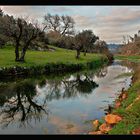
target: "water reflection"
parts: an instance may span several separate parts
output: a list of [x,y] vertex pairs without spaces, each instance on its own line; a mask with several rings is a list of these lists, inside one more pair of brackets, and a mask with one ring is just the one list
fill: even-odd
[[139,79],[140,79],[140,74],[139,73],[140,67],[140,63],[134,62],[132,62],[128,60],[122,60],[124,61],[120,61],[121,65],[125,66],[125,67],[129,68],[129,73],[131,71],[133,74],[132,78],[130,79],[132,79],[132,83],[133,83]]
[[[59,78],[49,79],[49,80],[44,77],[41,79],[36,80],[32,79],[26,79],[19,82],[20,81],[14,81],[16,82],[5,84],[7,83],[0,83],[1,84],[0,89],[0,123],[5,127],[12,123],[16,121],[20,122],[20,126],[22,125],[29,124],[29,120],[34,119],[39,121],[41,118],[42,113],[46,114],[46,117],[48,114],[47,101],[50,101],[54,99],[69,98],[76,97],[80,95],[85,96],[92,93],[92,90],[99,86],[100,85],[96,84],[93,80],[93,76],[94,78],[93,72],[89,74],[85,72],[84,74],[77,73],[76,75],[72,75],[66,76]],[[97,72],[101,74],[101,70]],[[42,97],[40,101],[40,96],[44,96]]]
[[[7,85],[1,86],[0,89],[4,89],[2,94],[0,97],[0,107],[1,105],[0,114],[0,122],[3,126],[4,127],[8,126],[11,123],[18,120],[20,123],[21,121],[20,125],[25,125],[25,120],[28,125],[30,119],[40,120],[41,116],[41,112],[45,112],[43,113],[47,114],[47,112],[44,108],[44,103],[43,105],[39,105],[34,99],[34,97],[36,94],[36,90],[35,83],[29,80],[25,80],[25,81],[15,84],[15,83],[10,85],[10,87]],[[8,95],[4,93],[8,92],[9,89],[9,97]]]
[[[51,77],[41,76],[34,78],[22,79],[18,79],[11,81],[6,81],[0,82],[0,133],[20,133],[25,134],[29,133],[39,134],[44,132],[49,134],[66,133],[78,133],[82,134],[88,131],[90,126],[83,123],[87,120],[96,119],[100,118],[105,114],[104,108],[111,104],[116,97],[119,91],[122,87],[126,87],[131,82],[130,77],[124,77],[114,78],[124,73],[127,73],[129,69],[118,64],[113,64],[113,65],[99,69],[95,71],[84,71],[76,73],[60,76],[56,76]],[[24,125],[26,127],[20,127]],[[31,125],[33,127],[27,127]],[[7,129],[2,129],[4,127]]]
[[[75,75],[71,75],[67,77],[64,77],[60,80],[55,79],[47,80],[42,80],[36,87],[38,95],[40,93],[45,93],[42,95],[46,95],[46,100],[49,101],[56,99],[59,100],[57,99],[73,98],[79,96],[85,96],[85,97],[92,93],[93,90],[99,86],[93,79],[94,79],[94,74],[92,73],[86,73],[86,72],[83,74],[78,73]],[[101,75],[99,74],[100,77],[106,75]],[[101,73],[101,70],[97,72],[100,73]]]

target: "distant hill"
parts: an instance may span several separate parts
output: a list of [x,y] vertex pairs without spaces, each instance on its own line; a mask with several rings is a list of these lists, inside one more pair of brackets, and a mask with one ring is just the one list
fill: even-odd
[[108,46],[107,46],[110,52],[113,53],[118,53],[119,49],[121,46],[121,44],[108,44]]

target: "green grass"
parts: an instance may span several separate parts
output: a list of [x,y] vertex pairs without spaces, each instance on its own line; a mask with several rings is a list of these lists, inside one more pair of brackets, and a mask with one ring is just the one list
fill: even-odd
[[[120,108],[113,110],[113,114],[114,113],[120,114],[123,118],[123,120],[119,123],[116,125],[115,126],[109,133],[110,134],[131,134],[134,129],[140,126],[140,99],[139,101],[135,101],[135,100],[140,94],[140,81],[135,83],[134,83],[132,87],[129,88],[128,93],[128,98],[122,102],[122,104]],[[132,107],[130,109],[126,110],[127,107],[131,104],[133,103]]]
[[140,55],[132,56],[134,55],[130,56],[120,55],[115,55],[114,58],[116,59],[125,60],[129,60],[131,62],[135,62],[139,63],[140,61]]
[[[115,125],[111,131],[109,131],[109,134],[132,134],[133,130],[134,130],[139,127],[140,127],[140,99],[136,101],[135,99],[140,96],[140,80],[139,71],[134,69],[134,76],[136,80],[133,84],[127,91],[128,97],[123,101],[121,106],[117,109],[115,109],[114,108],[113,113],[116,113],[122,116],[123,118],[123,120],[116,125]],[[140,61],[140,56],[126,56],[118,55],[114,57],[117,59],[124,60],[128,60],[132,62],[136,62],[139,63]],[[128,110],[128,106],[131,107]],[[132,107],[129,106],[130,105],[132,105]],[[122,76],[124,75],[119,75]]]
[[3,49],[0,49],[0,67],[8,67],[19,66],[23,66],[27,67],[39,65],[44,65],[48,63],[62,63],[66,64],[69,63],[78,64],[85,63],[93,61],[97,61],[102,58],[100,57],[106,57],[100,54],[87,54],[87,56],[84,56],[82,52],[81,55],[81,56],[79,60],[75,59],[76,51],[63,49],[52,46],[49,46],[56,49],[55,51],[45,51],[47,52],[41,51],[34,51],[28,50],[25,59],[25,63],[23,63],[15,62],[14,59],[15,59],[14,48],[9,46]]

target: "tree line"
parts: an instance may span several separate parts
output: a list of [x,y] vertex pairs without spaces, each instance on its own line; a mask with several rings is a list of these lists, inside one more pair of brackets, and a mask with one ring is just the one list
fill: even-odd
[[76,50],[76,58],[79,59],[80,57],[81,52],[83,52],[86,57],[86,52],[102,53],[106,54],[109,58],[110,59],[112,59],[112,55],[108,50],[106,42],[99,39],[99,37],[94,34],[92,30],[84,30],[77,32],[75,29],[75,23],[74,19],[70,16],[66,15],[59,16],[58,14],[52,15],[50,13],[46,14],[43,18],[44,20],[42,24],[41,24],[36,20],[32,20],[28,18],[26,18],[20,17],[16,18],[7,14],[4,14],[3,10],[0,9],[0,46],[5,45],[7,42],[11,41],[15,47],[15,61],[17,61],[24,62],[25,60],[26,51],[29,49],[38,49],[40,47],[44,49],[48,49],[48,44],[57,46],[58,47],[69,49]]

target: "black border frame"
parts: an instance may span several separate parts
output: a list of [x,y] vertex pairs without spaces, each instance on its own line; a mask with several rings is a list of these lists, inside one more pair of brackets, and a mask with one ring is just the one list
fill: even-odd
[[137,6],[135,5],[140,5],[140,1],[138,0],[0,0],[0,5],[57,5],[55,6],[60,5],[133,5]]
[[[56,6],[60,6],[65,5],[65,6],[69,5],[74,6],[78,5],[79,6],[88,6],[92,5],[99,6],[139,6],[140,4],[140,0],[139,1],[137,0],[0,0],[0,6],[9,5],[9,6],[16,5],[22,6],[22,5],[26,6],[27,5],[39,5]],[[108,140],[110,138],[112,140],[117,139],[125,139],[130,140],[128,139],[138,140],[136,139],[140,140],[140,136],[139,135],[47,135],[48,138],[48,136],[53,139],[55,139],[53,138],[59,139],[59,137],[57,136],[69,136],[70,140],[72,138],[76,138],[80,140],[85,140],[85,138],[94,140],[99,139],[104,140],[102,139]],[[0,135],[3,136],[10,136],[9,138],[11,139],[11,136],[21,136],[24,138],[25,135],[21,135],[15,134],[17,135]],[[32,135],[31,136],[35,136],[35,139],[37,135]],[[65,140],[65,137],[60,137],[60,138],[64,138]],[[29,138],[30,140],[30,137],[26,137]],[[47,138],[42,138],[45,139]],[[75,137],[72,137],[73,136]]]

